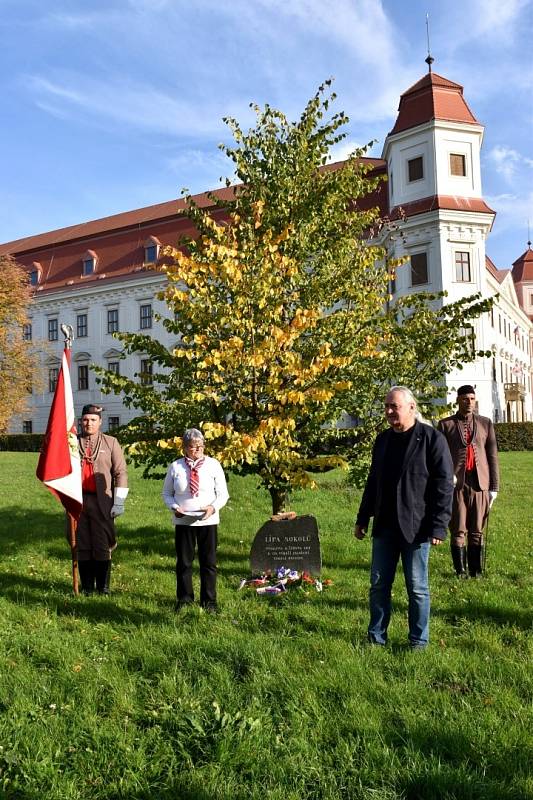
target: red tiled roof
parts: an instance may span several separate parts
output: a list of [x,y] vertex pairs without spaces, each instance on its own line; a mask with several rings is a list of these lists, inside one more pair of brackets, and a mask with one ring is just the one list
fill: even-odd
[[431,71],[401,95],[396,122],[389,135],[412,128],[429,121],[436,119],[473,124],[479,124],[469,108],[463,96],[463,87]]
[[[33,264],[38,261],[40,278],[36,293],[101,285],[102,281],[110,282],[139,277],[150,272],[153,267],[144,265],[145,247],[148,236],[154,237],[162,245],[176,245],[182,236],[195,236],[195,230],[191,221],[183,211],[186,207],[186,201],[181,199],[158,204],[17,240],[0,245],[0,255],[7,254],[13,255],[19,264],[31,271]],[[212,194],[223,203],[233,199],[239,185],[194,195],[193,199],[199,207],[212,209],[210,213],[216,219],[228,218],[224,207],[215,207]],[[358,207],[364,210],[377,206],[382,210],[386,208],[386,186],[382,181],[375,191],[357,201]],[[82,258],[89,252],[97,256],[97,270],[90,275],[82,276]],[[370,166],[369,178],[386,171],[386,162],[381,159],[363,158],[362,161]],[[335,162],[322,168],[328,172],[341,168],[344,162]]]
[[512,270],[512,274],[514,282],[517,283],[524,281],[533,281],[533,252],[530,245],[529,245],[527,250],[513,263]]
[[[77,241],[137,226],[146,225],[155,221],[175,218],[187,206],[184,198],[169,201],[125,212],[8,242],[0,245],[0,255],[19,255],[30,251],[64,243]],[[239,184],[193,195],[194,202],[201,208],[213,207],[212,195],[222,202],[232,200]],[[371,166],[370,176],[386,171],[386,161],[379,158],[364,158],[360,160]],[[325,165],[322,169],[328,171],[339,169],[344,162],[340,161]]]
[[390,215],[392,219],[398,219],[401,215],[400,208],[403,210],[404,214],[408,217],[437,210],[452,210],[474,212],[495,215],[495,212],[480,198],[470,198],[458,196],[434,195],[425,198],[398,206],[393,208]]
[[[68,242],[77,241],[135,226],[145,225],[156,220],[159,221],[174,217],[185,208],[187,202],[183,199],[173,200],[79,224],[20,239],[0,245],[0,255],[7,254],[17,255],[32,250]],[[204,208],[214,205],[209,195],[214,195],[223,201],[231,199],[234,195],[236,186],[228,187],[195,195],[194,199],[197,205]]]
[[489,273],[501,284],[504,279],[509,271],[507,270],[499,270],[489,256],[486,256],[486,267]]

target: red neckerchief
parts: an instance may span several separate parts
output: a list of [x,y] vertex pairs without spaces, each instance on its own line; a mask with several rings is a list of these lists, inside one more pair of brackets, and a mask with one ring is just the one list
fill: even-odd
[[96,484],[94,470],[94,464],[91,458],[92,452],[89,443],[85,451],[87,458],[82,458],[82,490],[86,492],[96,493]]
[[199,469],[204,464],[205,458],[201,458],[196,461],[185,456],[185,462],[189,469],[189,486],[192,497],[197,497],[199,494]]

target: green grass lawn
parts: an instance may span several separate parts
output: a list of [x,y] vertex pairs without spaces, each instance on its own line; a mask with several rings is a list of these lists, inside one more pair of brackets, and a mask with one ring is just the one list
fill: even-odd
[[459,582],[452,574],[448,547],[434,548],[431,558],[432,611],[431,646],[422,654],[407,650],[406,598],[401,573],[397,576],[389,648],[365,648],[370,542],[356,543],[351,533],[359,495],[338,471],[319,476],[320,490],[294,496],[293,510],[317,516],[322,543],[323,575],[334,582],[325,592],[296,590],[272,599],[236,589],[249,572],[248,554],[254,534],[270,514],[269,499],[252,478],[230,477],[231,500],[222,517],[219,552],[219,616],[206,615],[196,607],[174,615],[173,529],[161,498],[162,481],[146,481],[133,469],[125,516],[118,521],[119,545],[114,558],[111,597],[73,597],[69,549],[64,538],[61,506],[34,477],[36,454],[0,453],[0,797],[51,800],[193,800],[263,798],[290,800],[427,800],[520,800],[533,797],[532,630],[532,493],[533,453],[502,453],[502,488],[491,515],[486,578]]

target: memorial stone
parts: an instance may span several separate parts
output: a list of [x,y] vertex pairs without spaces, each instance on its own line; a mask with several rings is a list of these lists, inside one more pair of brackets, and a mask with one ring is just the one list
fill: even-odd
[[277,521],[271,520],[265,523],[256,534],[251,548],[250,559],[252,574],[274,573],[279,567],[285,567],[318,576],[321,570],[321,554],[318,527],[315,517],[308,515]]

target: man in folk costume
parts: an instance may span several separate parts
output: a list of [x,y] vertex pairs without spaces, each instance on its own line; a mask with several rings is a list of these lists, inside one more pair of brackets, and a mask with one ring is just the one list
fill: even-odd
[[483,531],[491,508],[499,490],[499,471],[497,445],[494,427],[491,420],[475,413],[475,388],[470,385],[463,385],[457,391],[457,413],[440,421],[438,427],[447,439],[454,466],[455,482],[452,517],[450,524],[452,561],[458,577],[467,577],[467,566],[471,578],[483,573]]
[[78,438],[82,470],[83,511],[78,522],[77,533],[78,566],[83,593],[92,594],[95,588],[100,594],[109,594],[112,552],[117,547],[114,519],[124,513],[124,504],[128,493],[126,463],[118,439],[101,432],[101,420],[102,407],[90,404],[83,407],[82,414],[82,434]]

